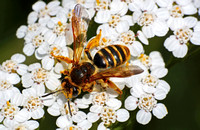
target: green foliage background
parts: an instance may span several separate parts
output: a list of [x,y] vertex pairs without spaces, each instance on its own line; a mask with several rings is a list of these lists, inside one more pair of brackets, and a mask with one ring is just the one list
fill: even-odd
[[[160,51],[162,54],[166,63],[166,64],[170,63],[168,75],[164,79],[171,85],[171,90],[167,96],[165,100],[159,102],[163,103],[167,106],[169,114],[165,118],[161,120],[154,117],[149,124],[144,126],[139,124],[135,121],[135,113],[137,112],[132,112],[133,118],[130,118],[130,121],[123,123],[118,123],[119,127],[113,129],[123,129],[148,130],[193,130],[200,129],[200,50],[200,46],[191,46],[191,51],[196,50],[196,52],[183,60],[179,60],[172,58],[172,54],[165,49],[163,45],[164,38],[155,38],[150,40],[150,45],[145,47],[146,54],[154,50]],[[32,11],[32,4],[36,2],[36,0],[1,0],[0,9],[0,64],[4,61],[10,58],[13,54],[18,53],[22,53],[23,43],[23,39],[17,39],[15,35],[17,28],[21,25],[27,25],[27,22],[26,22],[28,14]],[[55,122],[56,118],[51,116],[46,113],[44,118],[40,120],[40,130],[46,130],[44,129],[54,130],[56,127]],[[33,57],[28,57],[26,63],[28,64],[32,63],[36,61]],[[44,2],[48,2],[51,0],[47,0]],[[135,28],[132,28],[134,32]],[[170,35],[170,32],[167,34]],[[130,94],[129,93],[124,94]],[[95,127],[92,128],[95,129]]]

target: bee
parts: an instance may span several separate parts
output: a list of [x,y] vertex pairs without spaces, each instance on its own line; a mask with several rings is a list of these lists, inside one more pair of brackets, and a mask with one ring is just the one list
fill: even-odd
[[[140,67],[133,65],[124,65],[130,58],[130,52],[127,46],[119,45],[110,45],[105,47],[101,49],[95,54],[93,59],[90,53],[90,50],[98,46],[101,36],[101,31],[96,37],[89,41],[86,47],[84,49],[84,45],[86,42],[86,35],[89,23],[89,16],[84,7],[79,4],[77,4],[73,10],[71,22],[72,22],[72,28],[74,41],[73,44],[73,60],[67,57],[51,54],[54,58],[60,61],[64,61],[69,64],[72,64],[72,68],[61,71],[63,78],[61,82],[61,89],[43,96],[44,97],[57,92],[61,91],[68,100],[68,104],[70,113],[71,115],[69,100],[76,97],[80,95],[81,91],[88,92],[92,92],[94,85],[98,82],[103,82],[107,84],[111,88],[117,92],[117,93],[122,94],[122,91],[108,78],[113,77],[128,77],[133,75],[142,73],[144,71]],[[86,58],[81,59],[83,50]]]

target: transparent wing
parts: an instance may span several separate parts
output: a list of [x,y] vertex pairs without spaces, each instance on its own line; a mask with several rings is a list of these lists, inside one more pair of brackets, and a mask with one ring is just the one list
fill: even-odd
[[143,68],[142,70],[139,66],[133,65],[129,65],[131,66],[121,66],[113,68],[108,69],[103,71],[101,71],[95,74],[90,77],[90,81],[94,81],[100,79],[104,79],[112,77],[128,77],[134,75],[139,74],[143,72]]
[[73,64],[78,64],[81,56],[84,44],[86,41],[86,35],[88,27],[89,22],[90,20],[89,21],[89,16],[85,8],[79,4],[77,4],[74,9],[73,11],[72,20],[72,28],[74,41],[73,46],[74,53],[73,56]]

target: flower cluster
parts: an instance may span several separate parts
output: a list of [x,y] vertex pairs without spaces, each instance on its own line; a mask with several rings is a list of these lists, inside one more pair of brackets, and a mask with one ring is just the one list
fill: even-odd
[[[47,4],[41,0],[32,5],[33,11],[28,15],[27,24],[19,27],[16,33],[17,38],[24,38],[23,54],[14,54],[9,61],[8,59],[0,65],[0,123],[0,129],[37,129],[39,126],[37,119],[41,119],[44,115],[46,107],[48,113],[53,116],[57,116],[56,124],[59,130],[78,129],[90,129],[95,122],[99,121],[98,130],[107,129],[117,122],[126,122],[130,116],[130,112],[138,108],[139,110],[136,115],[137,122],[144,125],[149,123],[153,115],[160,119],[164,118],[168,113],[166,106],[159,102],[165,99],[170,89],[169,84],[163,79],[167,74],[169,70],[165,67],[165,63],[161,55],[158,51],[153,51],[146,55],[143,46],[150,45],[149,39],[156,37],[163,37],[170,34],[163,44],[168,51],[172,52],[174,57],[181,58],[185,57],[188,51],[188,47],[191,43],[195,45],[200,45],[200,22],[194,17],[188,15],[200,14],[200,2],[197,0],[189,1],[191,0],[63,0],[61,4],[58,0],[55,0]],[[100,49],[109,45],[114,45],[118,44],[127,46],[130,51],[130,59],[125,65],[136,65],[143,69],[143,73],[124,78],[110,78],[110,80],[116,84],[122,91],[126,86],[130,91],[130,95],[125,99],[120,99],[119,94],[115,91],[105,82],[96,82],[94,89],[91,93],[83,94],[77,98],[73,99],[67,99],[61,91],[61,70],[70,69],[71,65],[59,60],[54,57],[59,56],[72,58],[73,52],[70,46],[73,42],[73,30],[71,20],[74,8],[76,4],[81,4],[85,9],[91,21],[93,18],[97,27],[96,34],[102,33],[98,46],[91,51],[92,57]],[[34,55],[38,62],[28,65],[24,64],[26,57]],[[139,26],[138,30],[133,29],[134,26]],[[53,91],[57,93],[48,94]],[[16,85],[21,86],[19,89]],[[90,41],[95,37],[91,37]]]

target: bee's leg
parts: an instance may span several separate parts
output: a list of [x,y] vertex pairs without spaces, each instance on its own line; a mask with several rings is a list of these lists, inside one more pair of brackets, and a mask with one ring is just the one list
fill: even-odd
[[85,85],[82,89],[83,91],[92,92],[95,84],[97,83],[94,81],[93,82]]
[[100,30],[99,34],[96,35],[96,37],[89,41],[84,51],[85,51],[86,55],[87,55],[88,59],[92,60],[91,54],[90,53],[90,49],[94,48],[95,47],[99,46],[99,42],[101,38],[101,30]]
[[68,70],[65,69],[65,70],[59,72],[64,75],[69,75],[69,74]]
[[118,86],[114,84],[116,83],[114,83],[110,80],[108,79],[104,79],[104,82],[108,84],[109,88],[111,88],[119,94],[122,95],[123,91],[122,93],[122,90],[117,87]]
[[55,53],[51,52],[51,55],[58,60],[67,62],[68,63],[73,63],[73,59],[72,61],[71,59],[67,57],[61,56],[57,55],[59,56],[55,55],[53,54]]

